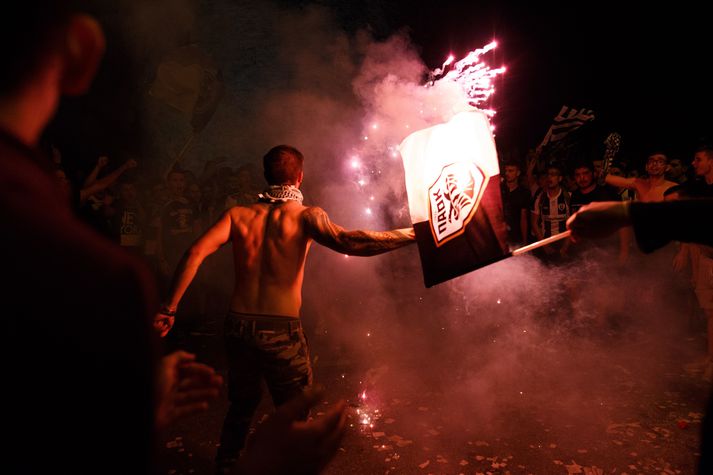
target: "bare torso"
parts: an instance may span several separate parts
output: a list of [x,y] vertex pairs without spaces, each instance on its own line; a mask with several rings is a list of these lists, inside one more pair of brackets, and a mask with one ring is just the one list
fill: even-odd
[[677,185],[676,183],[661,178],[657,179],[653,178],[638,178],[635,183],[635,189],[637,193],[637,200],[644,202],[656,202],[665,201],[664,192],[673,186]]
[[180,260],[174,276],[166,303],[155,319],[154,325],[163,337],[173,325],[175,312],[181,299],[204,259],[228,242],[232,242],[235,283],[230,308],[235,312],[292,317],[299,317],[305,262],[312,240],[337,252],[358,256],[375,256],[414,243],[415,237],[413,227],[388,231],[347,230],[332,222],[322,208],[302,206],[297,200],[273,204],[259,203],[231,208],[197,239]]
[[277,204],[260,203],[243,207],[234,207],[229,211],[231,219],[231,238],[235,271],[235,283],[231,303],[231,310],[238,312],[294,317],[299,317],[305,260],[312,241],[305,231],[302,215],[307,208],[294,201]]

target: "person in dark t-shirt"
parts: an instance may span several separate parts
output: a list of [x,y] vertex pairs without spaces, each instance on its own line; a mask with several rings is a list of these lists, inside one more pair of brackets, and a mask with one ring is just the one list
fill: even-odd
[[508,236],[508,242],[511,247],[517,248],[528,242],[528,213],[530,202],[530,192],[519,183],[521,172],[519,165],[515,163],[509,163],[504,166],[504,182],[502,188],[502,196],[504,216],[507,228]]

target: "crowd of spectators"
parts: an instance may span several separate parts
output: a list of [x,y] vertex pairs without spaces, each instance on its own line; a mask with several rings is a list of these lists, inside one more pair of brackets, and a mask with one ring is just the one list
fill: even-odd
[[[713,145],[701,144],[695,148],[691,159],[670,159],[667,153],[657,150],[647,155],[643,171],[615,161],[604,170],[601,161],[574,161],[565,164],[538,160],[538,154],[532,151],[524,162],[506,162],[503,167],[502,194],[509,244],[512,249],[564,232],[568,219],[585,205],[595,202],[627,201],[658,202],[692,198],[713,198]],[[677,243],[678,248],[672,263],[673,270],[683,274],[689,279],[697,301],[691,312],[706,315],[708,339],[708,355],[697,363],[705,379],[713,381],[713,248],[701,244]],[[622,268],[634,265],[629,257],[636,248],[631,228],[625,227],[620,229],[616,238],[595,245],[590,242],[573,244],[571,240],[563,240],[556,244],[543,247],[537,255],[548,265],[560,265],[574,262],[584,249],[596,245],[603,252],[611,253]],[[700,216],[700,226],[710,226],[710,216]]]

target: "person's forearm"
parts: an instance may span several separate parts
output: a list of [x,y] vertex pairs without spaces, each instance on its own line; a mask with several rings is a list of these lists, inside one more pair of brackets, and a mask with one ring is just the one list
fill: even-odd
[[713,229],[705,224],[713,207],[713,199],[697,199],[660,202],[633,202],[630,206],[630,217],[639,247],[645,252],[651,252],[673,240],[713,245]]
[[99,186],[103,189],[106,188],[115,182],[129,167],[124,164],[108,175],[96,181],[94,185]]
[[614,175],[607,175],[605,178],[605,183],[609,185],[621,188],[635,189],[635,181],[634,179],[622,177]]
[[199,253],[189,249],[182,257],[178,264],[176,271],[173,278],[167,300],[165,305],[169,311],[175,311],[187,289],[194,278],[205,256]]
[[110,174],[96,181],[89,186],[81,190],[80,195],[80,201],[84,202],[88,197],[105,189],[115,182],[128,168],[126,165],[123,165]]
[[341,253],[358,256],[372,256],[393,250],[415,242],[415,234],[413,228],[405,228],[382,232],[361,230],[349,231],[330,221],[326,213],[321,208],[308,208],[303,215],[306,230],[309,236],[320,244]]
[[83,188],[86,188],[96,182],[99,173],[101,169],[101,165],[97,164],[89,175],[88,175],[83,184]]
[[411,228],[403,228],[403,229],[381,232],[361,230],[351,231],[342,231],[336,238],[336,243],[339,248],[338,251],[347,254],[357,256],[373,256],[403,247],[414,242],[413,231]]

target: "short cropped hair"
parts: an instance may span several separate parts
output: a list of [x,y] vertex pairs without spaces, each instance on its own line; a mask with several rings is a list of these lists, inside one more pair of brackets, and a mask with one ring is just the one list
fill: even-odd
[[653,149],[646,155],[647,159],[655,155],[660,155],[664,157],[666,161],[667,164],[670,160],[669,154],[665,151],[661,149]]
[[548,174],[551,169],[557,170],[560,176],[564,176],[564,174],[563,167],[556,162],[552,162],[547,165],[545,169],[545,174]]
[[304,157],[301,152],[294,147],[287,145],[280,145],[270,149],[263,158],[264,175],[266,180],[269,185],[296,185],[303,170]]
[[580,161],[576,163],[572,169],[574,171],[581,168],[585,168],[589,170],[589,171],[593,173],[594,171],[594,167],[591,161]]

